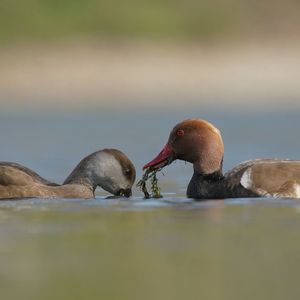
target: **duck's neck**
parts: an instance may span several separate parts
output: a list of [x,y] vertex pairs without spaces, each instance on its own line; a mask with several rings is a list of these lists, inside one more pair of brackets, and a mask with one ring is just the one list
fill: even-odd
[[224,191],[226,191],[225,180],[221,169],[217,171],[210,174],[205,174],[201,173],[194,168],[194,173],[192,177],[188,186],[187,193],[188,198],[206,199],[213,198],[217,199],[220,198],[224,198]]
[[83,169],[77,166],[71,173],[64,182],[64,186],[66,184],[78,184],[86,186],[94,192],[97,186],[92,179],[92,178],[87,170],[83,170]]

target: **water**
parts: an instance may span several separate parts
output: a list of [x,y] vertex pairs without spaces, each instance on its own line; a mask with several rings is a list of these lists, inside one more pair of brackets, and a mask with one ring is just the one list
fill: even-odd
[[[34,199],[0,202],[0,277],[1,299],[216,299],[298,299],[300,290],[298,280],[300,273],[300,201],[295,199],[234,199],[197,202],[185,198],[185,189],[191,175],[191,165],[179,162],[166,168],[158,180],[164,194],[164,199],[143,200],[142,195],[135,187],[132,199],[108,199],[106,192],[99,190],[95,200],[50,200]],[[203,117],[211,121],[221,129],[225,143],[224,169],[228,169],[241,161],[259,157],[266,157],[299,159],[300,140],[298,130],[300,123],[297,114],[292,112],[243,114],[226,112],[214,113],[210,111],[159,113],[117,113],[99,112],[79,114],[55,113],[40,114],[18,113],[1,113],[0,118],[0,134],[3,138],[0,151],[1,160],[19,162],[35,170],[40,174],[50,180],[61,182],[83,156],[105,147],[114,147],[123,150],[134,161],[140,178],[142,165],[154,157],[166,142],[170,129],[179,121],[187,117]]]

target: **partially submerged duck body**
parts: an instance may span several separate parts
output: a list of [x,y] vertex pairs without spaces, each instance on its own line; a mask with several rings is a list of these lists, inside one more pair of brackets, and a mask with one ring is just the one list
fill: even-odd
[[187,192],[187,196],[191,198],[237,198],[260,197],[300,198],[300,161],[267,159],[258,159],[241,163],[231,170],[219,177],[215,174],[211,175],[203,175],[194,170],[193,176],[188,186]]
[[300,198],[300,161],[290,160],[260,159],[244,162],[234,168],[223,175],[222,168],[223,161],[224,147],[220,131],[210,123],[204,120],[196,119],[188,119],[176,125],[170,134],[168,142],[160,153],[150,162],[144,166],[144,169],[151,168],[159,168],[177,159],[187,161],[193,164],[194,172],[187,189],[187,196],[191,198],[202,199],[218,199],[229,198],[262,197]]
[[43,178],[33,171],[17,163],[4,162],[0,162],[0,199],[37,198],[95,198],[95,189],[99,186],[116,196],[123,196],[127,197],[131,196],[131,188],[135,180],[135,167],[125,154],[118,150],[114,149],[104,149],[91,154],[83,159],[74,169],[62,185],[51,182]]

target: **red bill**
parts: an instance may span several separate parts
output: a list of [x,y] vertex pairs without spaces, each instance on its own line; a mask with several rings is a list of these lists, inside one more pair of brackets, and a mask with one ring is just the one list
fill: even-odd
[[150,168],[155,169],[159,169],[169,164],[174,160],[175,154],[169,144],[166,144],[164,148],[162,150],[153,160],[146,164],[143,168],[143,170]]

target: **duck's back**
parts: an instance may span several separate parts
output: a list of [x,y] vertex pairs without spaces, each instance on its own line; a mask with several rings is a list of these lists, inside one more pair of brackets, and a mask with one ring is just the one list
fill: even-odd
[[21,165],[16,163],[6,162],[0,162],[0,185],[5,186],[12,186],[10,185],[19,186],[29,185],[31,184],[38,183],[51,186],[57,186],[57,184],[51,182],[43,178],[33,171]]
[[232,187],[240,185],[247,190],[259,196],[285,197],[292,198],[300,198],[300,161],[290,160],[258,159],[260,160],[255,160],[244,162],[225,174],[227,181]]
[[33,171],[23,166],[16,163],[0,162],[0,199],[39,198],[91,198],[94,196],[93,191],[84,185],[72,184],[64,185],[62,186],[51,182],[43,178]]

